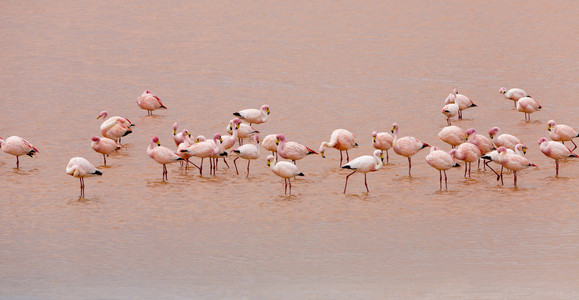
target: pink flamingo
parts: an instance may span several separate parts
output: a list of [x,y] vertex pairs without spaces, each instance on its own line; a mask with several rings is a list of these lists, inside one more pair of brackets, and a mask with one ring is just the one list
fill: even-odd
[[462,111],[473,107],[477,107],[470,98],[462,94],[459,94],[456,88],[455,88],[451,94],[445,100],[445,104],[448,104],[456,102],[459,106],[458,117],[459,120],[462,120]]
[[[502,183],[503,170],[504,168],[501,164],[499,160],[500,156],[497,150],[493,150],[483,155],[481,158],[482,159],[486,160],[485,164],[497,175],[497,181],[501,180]],[[524,156],[526,154],[527,148],[527,147],[522,144],[518,144],[515,146],[515,150],[507,149],[506,153],[509,154],[515,154],[520,156]],[[491,162],[491,161],[496,163],[497,164],[501,165],[501,169],[500,174],[498,173],[487,164]]]
[[236,170],[237,175],[239,175],[238,169],[236,165],[236,160],[240,158],[240,157],[248,160],[247,169],[247,177],[249,176],[249,172],[250,164],[251,160],[255,160],[255,159],[259,158],[260,153],[259,146],[259,136],[254,134],[253,138],[256,144],[248,144],[242,145],[236,149],[230,152],[232,153],[236,153],[237,157],[233,160]]
[[140,108],[144,110],[147,110],[148,115],[153,115],[152,111],[159,109],[167,109],[167,107],[163,105],[162,101],[154,94],[149,90],[145,90],[142,94],[142,95],[137,98],[137,103]]
[[148,156],[154,160],[158,163],[163,165],[163,181],[168,180],[168,174],[166,164],[173,163],[180,160],[184,160],[177,153],[165,147],[161,146],[159,139],[157,136],[152,137],[149,145],[147,151]]
[[278,158],[277,149],[278,146],[276,142],[278,134],[269,134],[262,139],[261,144],[267,151],[271,151],[272,155],[275,155],[276,159],[277,162]]
[[260,124],[265,122],[268,118],[270,113],[270,109],[268,105],[262,105],[260,109],[245,109],[234,113],[232,114],[244,120],[250,124]]
[[[503,167],[513,171],[514,175],[514,186],[517,187],[517,171],[519,171],[532,166],[537,167],[537,166],[531,163],[524,157],[519,155],[506,153],[507,149],[502,146],[497,149],[497,151],[499,154],[499,161]],[[502,184],[504,184],[502,181],[501,179]]]
[[[240,123],[238,129],[237,127],[238,133],[238,141],[239,145],[243,145],[243,139],[247,138],[251,138],[254,134],[258,134],[259,132],[249,125],[244,123]],[[233,125],[232,121],[234,121],[234,119],[229,122],[229,123],[226,128],[227,133],[232,134],[233,134]]]
[[514,150],[514,149],[517,144],[521,144],[521,140],[513,135],[509,134],[500,134],[500,130],[499,127],[492,127],[488,132],[490,138],[494,143],[496,148],[503,146],[508,149],[510,149]]
[[504,87],[499,88],[499,93],[504,95],[504,97],[508,100],[512,100],[514,104],[515,108],[516,108],[518,100],[523,97],[531,97],[525,91],[519,88],[512,88],[507,91],[508,90]]
[[543,137],[539,139],[538,143],[540,147],[541,152],[548,157],[555,160],[556,166],[556,176],[558,176],[559,168],[559,160],[564,159],[570,157],[577,157],[577,155],[572,152],[569,148],[562,144],[554,141],[548,141]]
[[118,143],[111,139],[104,137],[93,136],[92,138],[91,147],[94,151],[103,155],[104,165],[105,167],[106,165],[106,156],[108,156],[115,151],[121,149],[121,147]]
[[222,156],[226,156],[227,152],[224,151],[220,145],[222,141],[221,135],[216,132],[211,140],[205,140],[204,136],[199,136],[196,143],[192,144],[186,148],[181,147],[179,150],[182,154],[187,152],[186,156],[193,156],[201,158],[201,163],[198,167],[200,172],[200,176],[202,176],[203,164],[204,158],[210,158],[210,175],[215,175],[214,158]]
[[449,126],[445,126],[438,134],[438,137],[444,142],[448,144],[453,148],[467,141],[467,135],[465,131],[461,128],[457,126],[453,125]]
[[[483,135],[477,134],[475,128],[471,128],[466,131],[466,137],[468,142],[476,145],[480,149],[483,154],[485,154],[491,151],[496,150],[491,140]],[[496,175],[496,172],[488,165],[489,161],[485,161],[482,166],[486,169],[487,165]],[[480,169],[480,158],[478,162],[477,168]]]
[[299,171],[296,165],[289,162],[283,161],[278,162],[273,160],[276,158],[272,155],[267,155],[267,165],[269,166],[273,173],[282,178],[284,178],[284,193],[287,195],[288,184],[289,186],[289,194],[291,197],[291,178],[298,176],[304,176],[304,174]]
[[18,136],[11,136],[4,141],[0,136],[0,148],[2,148],[3,152],[9,154],[16,156],[17,160],[16,165],[19,170],[19,156],[26,155],[33,158],[36,153],[39,153],[38,149],[37,149],[24,139]]
[[465,172],[464,176],[466,179],[466,174],[468,169],[468,178],[471,178],[471,164],[481,158],[482,154],[481,150],[475,145],[471,143],[464,143],[459,145],[457,149],[453,149],[448,153],[457,159],[465,162]]
[[573,140],[573,138],[579,137],[579,134],[571,127],[567,125],[560,124],[556,124],[555,120],[549,120],[548,125],[549,137],[554,141],[559,141],[563,143],[563,145],[565,141],[571,141],[575,147],[570,151],[574,151],[577,147]]
[[355,141],[355,137],[353,133],[345,129],[337,129],[332,132],[330,139],[330,142],[322,142],[319,149],[319,152],[324,159],[325,157],[325,148],[334,148],[340,151],[340,167],[342,164],[343,157],[342,152],[346,151],[346,157],[348,163],[349,161],[349,157],[348,150],[356,147],[359,145]]
[[112,139],[116,141],[120,144],[121,142],[121,138],[131,133],[132,133],[132,127],[135,125],[128,119],[123,117],[115,116],[111,117],[107,119],[108,114],[107,111],[102,111],[97,117],[97,119],[102,118],[103,122],[100,127],[102,136]]
[[447,125],[451,125],[450,119],[453,117],[457,116],[459,112],[459,105],[455,99],[456,95],[451,93],[448,97],[449,101],[451,101],[451,103],[445,105],[442,109],[442,114],[444,114],[447,118]]
[[353,160],[342,167],[344,169],[350,169],[354,171],[346,176],[344,191],[344,195],[346,192],[348,180],[350,176],[357,172],[364,174],[365,186],[368,193],[369,191],[366,178],[368,172],[373,172],[378,170],[382,167],[383,163],[383,155],[381,150],[375,150],[372,155],[366,155],[358,157]]
[[80,179],[80,187],[81,193],[80,198],[83,199],[85,195],[84,190],[85,187],[84,182],[84,178],[87,177],[97,176],[101,176],[103,174],[98,169],[87,160],[81,157],[72,157],[66,167],[66,172],[67,174]]
[[[173,125],[173,139],[176,145],[177,146],[186,141],[186,140],[191,138],[191,133],[186,129],[182,130],[181,132],[177,132],[178,127],[178,123],[176,121]],[[191,142],[193,141],[189,140],[190,143],[193,143]]]
[[393,123],[391,132],[394,133],[394,139],[393,146],[394,152],[400,155],[408,158],[409,166],[409,176],[411,176],[411,157],[417,153],[422,149],[426,147],[430,147],[431,146],[413,137],[407,136],[398,139],[398,130],[399,128],[397,123]]
[[296,142],[286,142],[285,136],[279,133],[276,137],[276,142],[278,145],[277,152],[282,158],[292,160],[293,163],[296,164],[296,160],[299,160],[310,154],[319,154],[311,149],[303,145]]
[[391,133],[387,132],[379,132],[373,131],[372,134],[372,145],[375,149],[380,150],[381,150],[383,154],[385,150],[386,151],[386,155],[387,163],[389,163],[389,157],[388,150],[393,147],[394,138]]
[[444,171],[444,177],[445,187],[448,191],[447,176],[446,171],[454,167],[461,167],[455,160],[453,156],[435,146],[430,148],[430,153],[426,157],[426,162],[432,167],[439,170],[440,178],[440,190],[442,190],[442,185],[443,179],[442,174]]
[[[236,118],[230,121],[232,128],[232,133],[233,134],[229,135],[222,136],[222,140],[221,147],[222,147],[224,151],[226,151],[233,147],[238,140],[238,130],[240,126],[241,122],[241,119],[237,118]],[[229,169],[229,166],[225,157],[222,157],[224,162],[227,166]]]
[[528,97],[521,97],[517,102],[517,111],[525,113],[525,121],[531,121],[531,113],[532,113],[541,109],[542,109],[542,106],[538,104],[538,103],[534,98]]

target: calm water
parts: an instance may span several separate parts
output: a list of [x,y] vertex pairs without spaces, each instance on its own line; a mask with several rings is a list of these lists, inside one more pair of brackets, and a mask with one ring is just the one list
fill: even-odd
[[[578,161],[562,162],[559,179],[554,177],[554,162],[541,154],[536,141],[547,134],[546,124],[549,119],[578,128],[578,4],[574,1],[391,2],[323,1],[316,2],[230,1],[161,2],[5,1],[0,4],[0,81],[1,101],[0,136],[20,135],[40,149],[37,159],[24,158],[16,171],[14,157],[0,153],[0,299],[409,299],[579,299],[579,203],[576,196],[579,174]],[[407,177],[407,159],[390,152],[391,164],[367,177],[371,193],[365,193],[362,174],[351,176],[347,195],[342,194],[346,172],[338,168],[339,153],[328,149],[326,159],[311,156],[297,162],[305,177],[294,181],[293,197],[283,197],[283,182],[265,166],[265,156],[253,163],[249,179],[221,165],[216,177],[199,177],[196,171],[183,172],[178,165],[169,165],[169,183],[161,181],[161,167],[145,155],[150,136],[158,135],[164,145],[173,147],[171,125],[176,121],[195,135],[223,132],[234,111],[269,103],[272,113],[269,122],[256,126],[263,134],[278,133],[316,149],[338,127],[355,132],[360,147],[350,152],[353,157],[372,153],[370,132],[387,130],[397,121],[401,132],[448,150],[436,135],[446,122],[440,111],[444,98],[456,87],[480,106],[466,111],[459,126],[484,133],[494,126],[520,137],[529,148],[527,158],[540,168],[521,172],[518,189],[513,188],[512,175],[506,175],[505,186],[498,186],[490,172],[474,171],[471,181],[463,179],[461,170],[449,171],[449,192],[438,192],[438,172],[424,163],[428,148],[413,157],[413,177]],[[90,137],[99,133],[100,120],[95,119],[101,110],[127,117],[137,124],[133,134],[123,139],[126,148],[108,160],[110,167],[102,167],[102,157],[90,149]],[[529,123],[497,92],[501,86],[524,88],[544,106]],[[86,200],[78,201],[78,180],[64,174],[65,165],[72,156],[85,156],[102,170],[104,177],[86,179]],[[148,117],[134,102],[144,89],[152,89],[169,109]]]

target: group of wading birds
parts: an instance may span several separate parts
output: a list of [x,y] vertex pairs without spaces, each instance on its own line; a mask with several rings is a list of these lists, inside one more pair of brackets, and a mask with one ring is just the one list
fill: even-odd
[[[384,164],[384,152],[386,152],[386,163],[389,163],[388,150],[392,148],[395,153],[408,158],[409,166],[409,176],[411,176],[411,157],[426,147],[431,147],[430,152],[426,157],[426,162],[440,173],[440,189],[444,187],[448,191],[448,183],[446,171],[454,167],[460,167],[456,160],[465,162],[464,178],[470,178],[472,163],[483,159],[485,168],[491,169],[503,185],[503,168],[510,170],[514,173],[514,186],[517,187],[517,172],[534,165],[525,158],[526,148],[517,137],[509,134],[501,134],[498,127],[491,128],[488,132],[490,139],[477,133],[473,128],[466,130],[451,124],[451,119],[455,117],[461,120],[463,111],[476,106],[471,99],[454,89],[445,100],[442,112],[447,118],[447,126],[442,129],[438,135],[441,140],[451,145],[453,149],[447,152],[409,136],[398,137],[398,124],[394,123],[391,132],[372,132],[372,143],[375,150],[372,155],[364,155],[349,161],[348,150],[357,147],[354,134],[344,129],[337,129],[333,131],[329,142],[321,142],[319,153],[297,142],[287,141],[283,134],[270,134],[261,140],[261,145],[273,154],[266,156],[267,164],[273,173],[284,179],[284,194],[291,194],[291,179],[297,176],[303,176],[295,162],[311,154],[320,154],[324,157],[326,148],[334,148],[340,151],[340,168],[353,170],[346,176],[344,194],[346,191],[349,177],[357,172],[364,174],[364,183],[369,193],[366,177],[367,173],[379,170]],[[259,131],[255,130],[252,125],[266,122],[270,113],[269,105],[264,105],[259,109],[244,109],[232,114],[236,117],[227,124],[228,135],[215,134],[210,140],[202,136],[192,139],[190,132],[186,129],[178,132],[178,123],[173,124],[173,138],[177,147],[177,152],[161,145],[157,136],[151,138],[147,151],[148,156],[163,166],[163,180],[168,180],[167,164],[180,161],[185,168],[191,165],[197,168],[203,176],[203,159],[208,158],[210,162],[210,174],[215,175],[219,158],[229,167],[226,158],[229,154],[237,157],[233,160],[238,176],[237,159],[242,158],[247,160],[247,176],[249,172],[251,160],[257,160],[260,155],[260,146]],[[551,142],[543,137],[538,140],[541,152],[548,157],[555,160],[556,176],[559,172],[559,160],[578,156],[572,152],[578,147],[573,141],[579,134],[572,127],[550,120],[547,125]],[[131,133],[134,124],[126,118],[117,116],[108,118],[108,112],[102,111],[96,119],[102,118],[103,122],[100,126],[102,137],[93,136],[91,146],[97,153],[102,153],[105,167],[107,156],[121,148],[121,138]],[[521,89],[513,88],[509,90],[502,88],[498,91],[507,99],[513,101],[517,110],[525,114],[525,121],[529,121],[532,113],[542,108],[537,101]],[[86,159],[81,157],[73,157],[66,166],[66,173],[80,179],[80,198],[84,198],[84,178],[103,174]],[[19,168],[19,156],[26,155],[32,157],[40,151],[22,138],[15,135],[4,140],[0,137],[0,147],[6,153],[16,156],[16,167]],[[137,100],[138,106],[149,114],[158,109],[166,109],[161,100],[147,89]],[[502,167],[499,174],[488,163],[493,161]],[[198,165],[190,161],[191,156],[202,159]],[[563,144],[567,141],[571,142],[575,147],[571,150]],[[253,139],[254,144],[243,144],[245,138]],[[342,165],[343,159],[342,151],[346,153],[346,164]],[[240,147],[230,150],[237,142]],[[278,160],[279,156],[292,162]]]

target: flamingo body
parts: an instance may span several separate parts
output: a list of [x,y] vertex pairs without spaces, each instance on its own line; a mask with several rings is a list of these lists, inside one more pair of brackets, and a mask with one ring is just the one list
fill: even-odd
[[156,137],[152,137],[149,145],[147,149],[147,155],[151,158],[158,163],[163,165],[163,180],[168,180],[168,173],[166,167],[167,164],[173,163],[179,160],[184,160],[178,154],[167,148],[160,145],[159,139],[155,136]]
[[92,138],[91,147],[94,151],[103,155],[104,163],[105,167],[106,165],[106,157],[115,151],[121,149],[121,146],[115,141],[111,139],[104,137],[93,136]]
[[437,148],[436,146],[433,147],[431,147],[430,152],[425,158],[427,163],[432,167],[438,170],[440,174],[440,189],[442,189],[442,182],[443,180],[442,173],[444,173],[445,185],[446,189],[448,190],[447,178],[446,171],[454,167],[461,167],[455,160],[453,156],[446,152]]
[[147,110],[148,115],[152,115],[152,111],[159,109],[167,109],[167,107],[163,105],[162,100],[149,90],[145,90],[137,99],[137,103],[140,108],[144,110]]
[[234,113],[232,114],[236,116],[251,124],[260,124],[265,122],[268,118],[270,113],[270,109],[268,105],[262,105],[260,109],[245,109]]
[[509,134],[500,134],[500,130],[499,127],[494,127],[490,129],[488,133],[491,139],[494,143],[495,144],[495,148],[500,148],[498,147],[504,146],[505,148],[514,150],[514,149],[517,144],[521,144],[521,140],[513,135]]
[[16,156],[17,160],[16,165],[17,163],[17,169],[19,169],[19,156],[26,155],[32,157],[37,153],[39,153],[38,149],[37,149],[24,139],[18,136],[9,136],[6,140],[0,139],[0,147],[4,153],[10,154]]
[[438,137],[444,142],[452,146],[452,148],[453,148],[467,141],[467,135],[465,131],[461,128],[457,126],[453,125],[444,127],[438,134]]
[[560,124],[556,124],[555,120],[549,120],[548,125],[549,137],[554,141],[561,141],[559,142],[571,141],[575,147],[570,151],[574,151],[577,147],[577,146],[573,140],[574,138],[579,137],[579,133],[571,127],[567,125]]
[[336,149],[340,151],[340,165],[342,165],[342,152],[345,151],[347,156],[347,162],[349,161],[349,157],[348,150],[349,150],[358,146],[355,140],[355,137],[353,133],[345,129],[337,129],[332,132],[329,142],[322,142],[319,149],[319,152],[324,159],[325,157],[325,148],[332,148]]
[[372,145],[375,149],[380,150],[383,152],[386,151],[386,157],[387,163],[389,163],[389,159],[388,150],[392,148],[394,142],[394,138],[391,133],[387,132],[379,132],[373,131],[372,134]]
[[517,102],[517,109],[519,112],[523,112],[525,115],[525,121],[530,121],[530,114],[541,109],[542,107],[534,98],[528,97],[521,97]]
[[282,158],[291,160],[295,163],[296,160],[299,160],[311,154],[319,154],[311,149],[303,145],[296,142],[286,142],[285,136],[279,133],[276,137],[276,142],[278,145],[277,152]]
[[72,157],[66,167],[66,172],[67,174],[80,179],[80,183],[81,193],[80,198],[84,198],[84,178],[86,177],[99,176],[103,174],[100,171],[86,159],[81,157]]
[[538,144],[539,142],[541,152],[546,156],[550,158],[555,160],[556,166],[556,176],[558,176],[559,168],[559,159],[565,159],[571,157],[576,157],[578,156],[569,149],[569,148],[562,144],[554,141],[549,141],[544,137],[539,139]]
[[346,176],[346,180],[345,184],[344,193],[346,193],[348,178],[356,172],[363,173],[365,178],[365,185],[368,193],[369,191],[366,179],[366,173],[373,172],[378,170],[382,167],[383,155],[381,150],[375,150],[372,155],[366,155],[358,157],[354,159],[348,163],[342,166],[343,169],[347,169],[354,170],[350,174]]
[[250,162],[259,158],[260,153],[259,144],[259,136],[254,134],[253,138],[256,144],[244,144],[230,152],[238,155],[234,160],[234,163],[236,170],[238,176],[239,174],[236,164],[236,159],[242,158],[248,160],[247,171],[247,176],[249,176]]
[[298,176],[304,176],[304,174],[299,171],[296,165],[286,161],[282,161],[278,162],[274,161],[274,155],[267,155],[267,165],[269,166],[273,173],[282,178],[284,178],[284,186],[285,194],[287,194],[287,188],[289,184],[289,193],[291,197],[291,178]]
[[508,90],[504,87],[499,88],[499,93],[504,95],[504,97],[508,100],[512,100],[514,103],[515,107],[518,100],[523,97],[531,97],[525,91],[519,88],[512,88],[507,91]]

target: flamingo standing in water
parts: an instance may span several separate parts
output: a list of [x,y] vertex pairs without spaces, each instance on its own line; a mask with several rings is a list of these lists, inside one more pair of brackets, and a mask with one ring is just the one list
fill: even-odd
[[465,172],[464,176],[466,179],[467,169],[468,171],[468,178],[471,178],[471,164],[481,158],[482,154],[481,150],[475,145],[471,143],[464,143],[459,145],[457,149],[453,149],[448,153],[457,159],[465,162]]
[[358,157],[353,160],[342,167],[344,169],[350,169],[354,171],[346,176],[344,191],[344,195],[346,192],[348,180],[350,176],[357,172],[364,174],[364,178],[365,186],[368,193],[369,191],[366,177],[367,173],[377,171],[382,167],[383,163],[383,155],[381,150],[375,150],[372,155],[366,155]]
[[134,125],[129,119],[119,116],[115,116],[108,118],[108,111],[102,111],[97,117],[97,119],[102,118],[103,122],[100,127],[102,136],[108,138],[112,139],[116,141],[120,144],[121,142],[121,138],[131,133],[132,133],[132,128]]
[[[240,123],[238,129],[237,127],[238,133],[238,141],[239,145],[243,145],[243,139],[247,138],[251,138],[254,135],[259,133],[259,131],[255,130],[253,127],[248,124],[242,123]],[[226,128],[227,133],[231,134],[232,136],[233,132],[233,123],[231,123],[235,120],[233,118],[228,124]]]
[[512,100],[514,104],[515,109],[516,108],[518,100],[523,97],[530,97],[530,95],[523,90],[519,88],[512,88],[507,91],[508,90],[504,87],[499,88],[499,93],[504,95],[504,97],[508,100]]
[[250,124],[260,124],[266,122],[268,118],[270,113],[270,109],[268,105],[262,105],[260,109],[246,109],[233,113],[233,115],[238,117],[244,120]]
[[559,168],[559,160],[564,159],[570,157],[576,157],[578,156],[569,149],[569,148],[562,144],[554,141],[549,141],[543,137],[539,139],[538,144],[540,145],[540,149],[543,154],[548,157],[555,160],[556,166],[556,176],[558,176]]
[[447,99],[449,99],[450,103],[445,105],[442,109],[442,114],[444,114],[447,118],[447,125],[450,126],[451,124],[450,119],[453,117],[457,116],[459,112],[459,105],[457,101],[455,101],[456,94],[451,93],[448,97]]
[[514,149],[517,144],[521,144],[521,140],[513,135],[509,134],[500,134],[500,130],[499,127],[492,127],[488,132],[490,138],[494,143],[496,148],[503,146],[508,149],[514,150]]
[[277,135],[279,134],[270,134],[266,136],[261,140],[261,144],[267,151],[271,151],[272,155],[275,155],[276,161],[278,160],[277,148],[278,146],[276,142],[277,140]]
[[19,170],[19,156],[26,155],[33,158],[36,153],[39,153],[38,149],[37,149],[24,139],[18,136],[11,136],[4,140],[0,137],[0,148],[2,148],[3,152],[9,154],[16,156],[17,160],[16,165]]
[[192,143],[191,139],[190,141],[191,135],[191,133],[186,129],[182,130],[181,132],[177,132],[178,127],[178,123],[176,121],[173,125],[173,138],[176,145],[177,146],[189,139],[189,143]]
[[453,125],[452,125],[444,127],[438,134],[438,137],[444,142],[448,144],[453,148],[467,141],[467,135],[465,131],[461,128],[457,126]]
[[579,135],[576,130],[569,126],[568,125],[558,124],[553,120],[549,120],[548,125],[549,137],[554,141],[559,141],[563,143],[563,145],[565,141],[571,141],[575,147],[570,151],[574,151],[577,147],[573,140],[573,138],[579,137]]
[[343,156],[342,152],[346,151],[346,157],[348,163],[349,161],[349,157],[348,150],[357,147],[358,145],[355,140],[355,137],[353,133],[345,129],[337,129],[332,132],[330,139],[330,142],[322,142],[319,149],[319,152],[324,159],[325,157],[325,148],[334,148],[340,151],[340,167],[342,164]]
[[391,132],[394,133],[394,139],[393,146],[394,152],[400,155],[408,158],[409,166],[409,175],[411,178],[411,157],[417,153],[422,149],[426,147],[430,147],[431,146],[413,137],[407,136],[398,139],[398,131],[399,127],[397,123],[393,123]]
[[84,180],[85,177],[100,176],[103,174],[98,169],[87,160],[81,157],[72,157],[66,167],[66,172],[67,174],[80,179],[80,192],[81,190],[80,198],[83,199],[85,195],[84,190],[85,189]]
[[[231,135],[227,135],[221,136],[222,139],[221,146],[225,152],[226,151],[233,147],[238,140],[238,130],[242,121],[238,118],[236,118],[230,121],[232,128],[232,133]],[[225,157],[222,157],[224,162],[227,166],[229,169],[229,166],[227,161]],[[217,164],[217,159],[216,162]]]
[[542,109],[542,107],[534,98],[528,97],[521,97],[517,102],[517,109],[519,112],[523,112],[525,115],[525,121],[530,122],[531,120],[531,113],[532,113],[541,109]]
[[254,134],[253,138],[256,144],[248,144],[242,145],[236,149],[230,152],[232,153],[236,153],[237,157],[233,160],[236,170],[237,175],[239,175],[238,169],[236,165],[236,160],[240,158],[240,157],[248,160],[247,169],[247,177],[249,176],[250,162],[255,159],[259,158],[260,153],[259,146],[259,136]]
[[153,115],[152,111],[159,109],[167,109],[167,107],[163,105],[161,99],[154,94],[149,90],[145,90],[137,99],[137,103],[140,108],[144,110],[147,110],[148,115]]
[[470,98],[462,94],[459,94],[456,88],[455,88],[451,94],[445,99],[445,104],[448,104],[456,102],[459,106],[458,115],[458,119],[462,121],[462,111],[473,107],[477,107]]
[[[495,171],[489,165],[489,167],[497,176],[497,181],[501,180],[502,183],[503,170],[504,168],[501,164],[499,160],[500,156],[497,150],[493,150],[483,155],[481,158],[487,161],[484,163],[488,165],[491,161],[496,163],[497,164],[501,165],[501,169],[500,174]],[[527,148],[527,147],[522,144],[518,144],[515,146],[515,150],[507,149],[506,153],[509,154],[515,154],[520,156],[524,156],[526,154]]]
[[93,136],[92,138],[91,147],[94,151],[103,155],[104,165],[105,167],[106,165],[106,157],[115,151],[121,149],[121,147],[118,143],[111,139],[104,137]]
[[200,166],[193,165],[198,168],[202,177],[203,163],[205,158],[210,158],[210,175],[215,175],[216,167],[215,169],[214,158],[222,156],[227,156],[227,152],[224,151],[220,144],[223,141],[219,133],[214,133],[212,140],[205,140],[204,136],[197,137],[197,142],[186,147],[181,145],[178,149],[183,158],[184,157],[190,158],[189,157],[193,156],[201,158]]
[[296,142],[286,142],[285,136],[279,133],[276,137],[276,142],[278,145],[277,152],[282,158],[292,160],[293,163],[296,164],[296,160],[299,160],[310,154],[319,154],[311,149],[303,145]]
[[[481,151],[483,155],[491,151],[496,150],[491,140],[483,135],[477,134],[475,128],[471,128],[466,131],[466,137],[468,142],[473,144],[477,146]],[[498,175],[494,169],[488,165],[489,161],[486,161],[482,164],[486,171],[487,166],[494,172]],[[477,168],[480,169],[480,158],[478,162]]]
[[298,176],[304,176],[304,174],[298,170],[297,166],[289,162],[285,161],[279,161],[281,162],[274,161],[275,157],[272,155],[267,155],[267,165],[269,166],[273,173],[282,178],[284,178],[284,194],[288,195],[287,194],[288,184],[289,186],[289,194],[291,197],[291,178]]
[[389,159],[388,150],[393,147],[394,138],[391,133],[387,132],[379,132],[373,131],[372,134],[372,145],[375,149],[380,150],[381,150],[383,154],[385,150],[386,152],[386,157],[387,163],[389,163]]
[[180,160],[184,160],[177,153],[167,148],[160,145],[159,138],[156,136],[152,137],[149,145],[147,151],[148,156],[154,160],[158,163],[163,165],[163,181],[168,180],[168,174],[166,164],[173,163]]
[[444,177],[445,187],[448,191],[447,176],[446,171],[454,167],[461,167],[455,160],[453,156],[435,146],[430,148],[430,153],[426,157],[426,162],[432,167],[439,170],[440,178],[440,190],[442,190],[442,185],[443,179],[442,174],[444,171]]
[[[531,163],[524,157],[519,155],[506,153],[507,149],[504,147],[500,147],[496,150],[499,154],[499,161],[503,167],[513,171],[514,175],[514,186],[517,187],[517,171],[519,171],[532,166],[537,167],[536,165]],[[502,181],[501,179],[502,184],[504,184]]]

